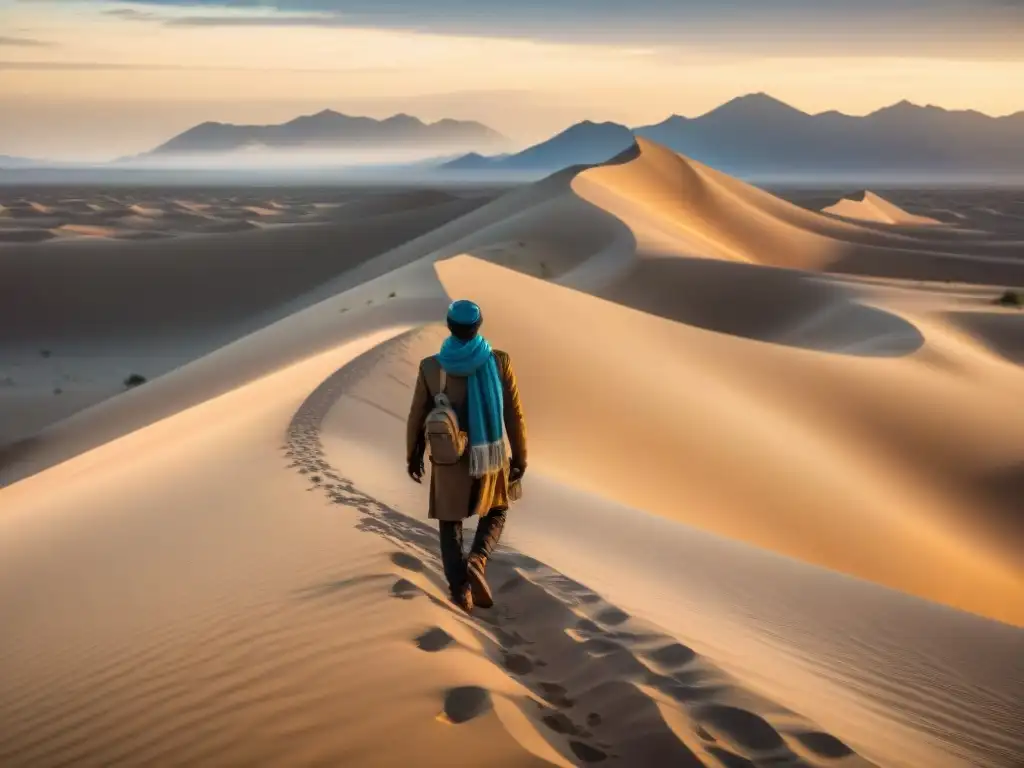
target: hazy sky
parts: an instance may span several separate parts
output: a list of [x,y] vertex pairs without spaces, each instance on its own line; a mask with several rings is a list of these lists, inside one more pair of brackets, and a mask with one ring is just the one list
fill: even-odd
[[581,118],[610,119],[635,125],[659,121],[672,113],[697,115],[743,93],[765,91],[809,113],[833,109],[859,115],[901,99],[1003,115],[1024,109],[1024,0],[192,0],[188,1],[0,0],[0,154],[59,157],[103,158],[146,150],[199,121],[278,122],[328,107],[351,114],[383,117],[402,110],[430,121],[444,117],[480,119],[521,144],[539,140]]

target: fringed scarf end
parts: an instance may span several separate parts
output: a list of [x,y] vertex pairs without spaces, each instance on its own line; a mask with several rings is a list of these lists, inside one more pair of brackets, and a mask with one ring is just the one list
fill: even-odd
[[507,460],[507,450],[504,440],[481,445],[472,446],[470,450],[470,475],[476,479],[500,471],[504,466]]

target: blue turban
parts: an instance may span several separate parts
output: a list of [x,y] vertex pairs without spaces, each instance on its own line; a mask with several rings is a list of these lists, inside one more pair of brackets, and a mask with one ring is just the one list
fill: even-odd
[[475,303],[469,300],[456,300],[449,305],[447,316],[448,320],[459,325],[470,326],[478,324],[483,316],[480,307]]

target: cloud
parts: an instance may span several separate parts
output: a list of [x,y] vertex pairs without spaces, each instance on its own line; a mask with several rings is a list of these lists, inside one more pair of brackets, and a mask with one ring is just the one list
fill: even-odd
[[287,72],[317,74],[372,74],[405,71],[398,68],[384,67],[316,68],[244,67],[137,63],[89,61],[0,61],[0,71],[195,71],[220,72]]
[[0,46],[19,47],[50,47],[52,44],[48,42],[30,38],[13,37],[0,35]]
[[106,71],[129,70],[150,71],[206,69],[202,67],[192,67],[180,65],[172,65],[99,62],[95,61],[0,61],[0,71],[8,70],[21,71]]
[[176,10],[166,17],[139,11],[121,16],[133,19],[151,18],[173,27],[375,27],[428,33],[535,39],[546,42],[632,44],[719,49],[755,55],[932,56],[943,58],[1024,59],[1024,0],[746,0],[476,0],[283,0],[112,0],[133,5]]
[[186,16],[164,20],[165,26],[178,27],[353,27],[352,22],[344,17],[320,14],[275,14],[269,15],[247,16],[243,15],[231,16]]
[[102,14],[128,20],[143,21],[161,21],[163,17],[156,13],[148,11],[144,11],[132,8],[116,8],[104,10]]

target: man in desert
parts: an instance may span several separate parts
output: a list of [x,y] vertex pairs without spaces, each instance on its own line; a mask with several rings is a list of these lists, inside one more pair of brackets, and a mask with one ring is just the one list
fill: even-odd
[[[527,458],[525,421],[516,379],[508,353],[493,349],[479,331],[483,319],[480,307],[467,299],[453,302],[446,313],[449,332],[438,354],[421,360],[407,426],[408,473],[415,482],[422,482],[427,441],[424,424],[437,413],[438,394],[445,395],[465,441],[455,450],[453,459],[442,464],[432,451],[428,518],[438,519],[442,562],[453,602],[469,613],[475,605],[484,608],[493,606],[493,597],[485,575],[487,563],[501,536],[511,499],[526,468]],[[480,518],[468,558],[463,549],[463,520],[474,515]]]

